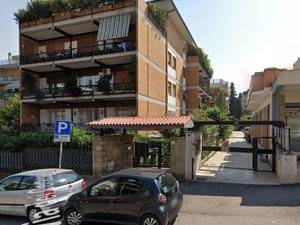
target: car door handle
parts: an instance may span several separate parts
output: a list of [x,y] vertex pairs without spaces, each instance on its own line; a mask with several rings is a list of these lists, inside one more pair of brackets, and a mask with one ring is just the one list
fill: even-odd
[[67,186],[70,188],[72,188],[72,185]]

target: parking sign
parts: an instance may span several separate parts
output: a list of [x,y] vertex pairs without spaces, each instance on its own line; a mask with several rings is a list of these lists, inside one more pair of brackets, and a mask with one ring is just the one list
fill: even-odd
[[54,142],[70,142],[70,137],[71,133],[72,125],[71,121],[57,121],[55,122],[54,135]]

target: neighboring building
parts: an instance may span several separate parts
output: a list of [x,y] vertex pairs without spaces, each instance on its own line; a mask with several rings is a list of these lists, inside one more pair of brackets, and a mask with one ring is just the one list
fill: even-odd
[[[229,92],[229,82],[226,81],[222,79],[213,79],[210,83],[210,93],[212,97],[211,102],[212,105],[216,104],[217,100],[221,93],[222,94],[223,94],[226,99],[227,99],[228,95],[229,95],[228,90]],[[227,100],[225,101],[228,102]]]
[[17,93],[19,93],[20,87],[20,73],[21,73],[19,69],[19,56],[14,56],[10,53],[8,53],[8,58],[6,59],[0,60],[0,107],[4,106],[7,99]]
[[[247,100],[247,108],[253,115],[253,120],[280,120],[285,122],[291,129],[291,149],[296,152],[300,152],[300,78],[300,72],[296,62],[295,66],[292,70],[271,68],[265,70],[252,76],[250,87]],[[261,127],[254,127],[251,131],[253,137],[264,137],[271,136],[274,131],[268,126],[264,126],[262,130]],[[266,139],[260,143],[264,146],[270,145]]]
[[226,81],[222,79],[213,79],[210,84],[210,88],[213,89],[217,89],[228,92],[229,88],[229,82]]
[[188,46],[196,46],[195,42],[172,0],[152,1],[168,12],[167,30],[160,29],[156,24],[154,16],[150,12],[148,5],[144,0],[127,0],[123,2],[105,4],[101,7],[83,10],[72,14],[64,13],[52,18],[20,23],[20,47],[22,78],[22,95],[21,122],[23,126],[28,124],[48,126],[58,119],[71,119],[75,125],[106,117],[123,116],[137,116],[185,115],[188,111],[198,107],[202,100],[201,90],[202,80],[206,79],[199,62],[198,58],[187,56]]

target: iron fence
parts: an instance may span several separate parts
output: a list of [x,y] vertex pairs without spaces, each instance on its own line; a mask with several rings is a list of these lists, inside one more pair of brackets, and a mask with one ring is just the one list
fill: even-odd
[[[23,152],[0,152],[0,172],[14,173],[29,170],[48,168],[57,168],[59,161],[59,147],[46,147],[33,146],[25,148]],[[71,148],[64,148],[62,164],[62,168],[71,169],[81,174],[90,175],[92,174],[92,146],[90,149],[84,148],[85,149]]]

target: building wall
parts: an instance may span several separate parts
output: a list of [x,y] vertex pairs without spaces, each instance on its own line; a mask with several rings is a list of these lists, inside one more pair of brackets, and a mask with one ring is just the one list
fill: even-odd
[[200,72],[198,72],[202,69],[199,63],[199,60],[197,56],[188,56],[187,59],[188,64],[187,81],[187,96],[188,94],[187,102],[187,106],[188,110],[190,113],[195,109],[199,108],[199,104],[201,100],[199,97],[199,89],[200,85],[199,80],[200,82]]
[[139,0],[138,3],[137,30],[137,83],[138,87],[137,94],[138,101],[137,102],[138,115],[143,116],[150,115],[166,115],[167,102],[166,89],[167,82],[166,69],[166,39],[161,33],[153,24],[147,16],[148,15],[147,6],[143,0]]
[[266,69],[262,72],[257,73],[251,77],[251,90],[252,92],[265,90],[263,89],[267,87],[272,87],[273,82],[274,82],[278,75],[280,71],[279,69],[275,68],[268,68],[270,69]]

